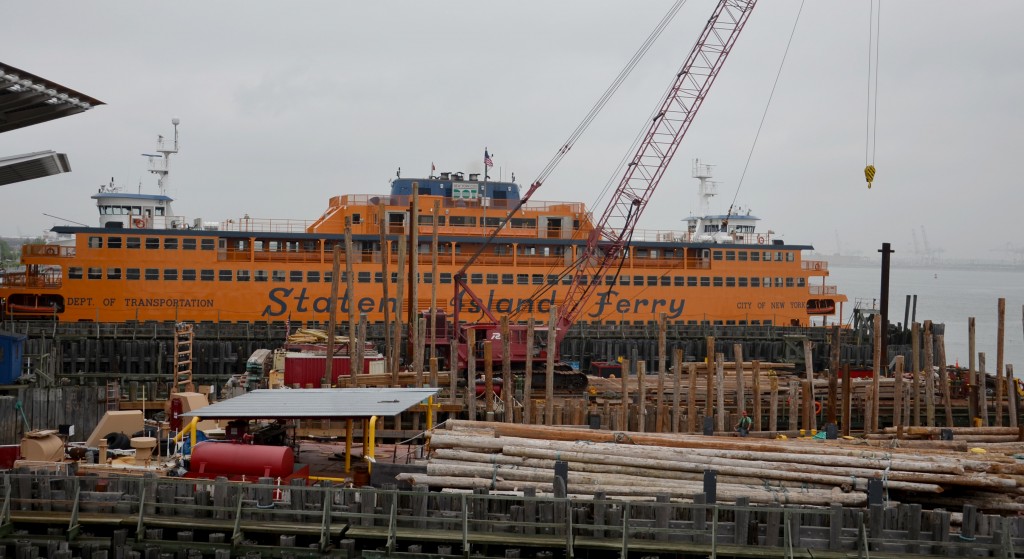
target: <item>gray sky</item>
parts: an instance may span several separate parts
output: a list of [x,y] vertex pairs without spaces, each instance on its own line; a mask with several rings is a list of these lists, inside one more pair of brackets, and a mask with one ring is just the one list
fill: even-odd
[[[334,194],[384,192],[399,166],[405,176],[426,175],[433,161],[440,170],[481,171],[484,146],[492,151],[497,172],[525,184],[533,179],[672,3],[668,2],[538,1],[352,2],[6,2],[2,61],[104,100],[108,104],[83,114],[0,135],[0,154],[11,155],[52,148],[70,155],[72,173],[0,188],[0,236],[35,235],[57,223],[43,212],[94,225],[97,220],[92,194],[112,177],[121,186],[156,191],[142,154],[153,150],[156,134],[171,134],[170,117],[181,117],[181,152],[173,162],[172,188],[177,214],[214,220],[251,216],[315,220]],[[869,1],[851,2],[807,2],[738,201],[790,242],[813,244],[820,252],[835,252],[838,236],[845,252],[873,253],[884,240],[905,254],[913,250],[910,231],[925,226],[929,242],[947,257],[1010,258],[998,249],[1019,241],[1009,231],[1019,217],[1022,195],[1016,166],[1024,146],[1024,119],[1019,90],[1024,81],[1024,40],[1019,30],[1024,1],[901,0],[882,4],[875,188],[867,190],[863,176],[865,162]],[[641,222],[644,229],[677,229],[696,204],[696,181],[690,177],[693,157],[714,165],[721,192],[715,208],[724,212],[735,191],[800,4],[797,0],[761,0]],[[690,49],[715,2],[690,0],[603,113],[535,198],[594,203]]]

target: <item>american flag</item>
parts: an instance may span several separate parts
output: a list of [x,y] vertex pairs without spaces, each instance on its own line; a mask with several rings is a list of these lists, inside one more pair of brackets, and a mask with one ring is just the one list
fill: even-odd
[[493,167],[493,161],[486,148],[485,147],[484,159],[484,163],[485,167],[489,167],[487,168]]

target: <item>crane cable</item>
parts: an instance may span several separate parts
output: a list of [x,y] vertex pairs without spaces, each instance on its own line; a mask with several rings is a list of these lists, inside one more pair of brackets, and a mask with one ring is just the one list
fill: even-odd
[[[877,0],[877,10],[876,6],[876,0],[871,0],[869,18],[868,65],[867,96],[866,125],[865,158],[865,167],[864,172],[869,190],[874,180],[876,169],[874,163],[877,144],[877,110],[880,22],[881,0]],[[872,65],[872,53],[875,57]],[[872,93],[872,84],[874,88]]]
[[582,135],[633,70],[681,8],[686,0],[676,0],[656,26],[609,86],[591,108],[585,117],[562,145],[558,151],[546,165],[535,180],[534,184],[543,183],[565,155]]
[[734,208],[747,171],[748,169],[768,112],[781,76],[782,71],[786,60],[806,1],[802,1],[799,8],[781,61],[771,90],[767,101],[757,130],[740,177],[732,200],[725,219],[726,228]]

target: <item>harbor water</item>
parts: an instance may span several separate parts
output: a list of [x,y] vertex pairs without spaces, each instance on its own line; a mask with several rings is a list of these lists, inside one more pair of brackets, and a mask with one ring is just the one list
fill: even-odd
[[[1005,338],[1005,363],[1014,365],[1017,379],[1024,375],[1024,324],[1021,319],[1024,302],[1024,268],[893,267],[890,272],[889,320],[891,324],[903,323],[907,295],[917,295],[916,321],[921,323],[925,320],[945,324],[945,340],[947,363],[966,366],[968,362],[968,318],[974,316],[976,325],[976,351],[986,353],[986,371],[993,374],[996,370],[998,315],[998,298],[1006,298]],[[855,301],[878,305],[881,273],[879,267],[850,267],[830,266],[830,283],[838,286],[850,299],[843,311],[843,322],[851,320]]]

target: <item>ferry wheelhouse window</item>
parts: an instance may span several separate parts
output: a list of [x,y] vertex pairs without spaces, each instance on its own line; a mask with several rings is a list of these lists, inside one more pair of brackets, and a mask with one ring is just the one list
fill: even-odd
[[760,252],[758,251],[751,251],[750,254],[750,261],[755,262],[761,261],[760,260]]
[[149,250],[160,249],[160,238],[150,237],[145,239],[145,248]]
[[765,262],[770,262],[772,259],[772,255],[771,251],[763,251],[762,256],[762,260]]
[[470,282],[473,284],[482,284],[483,282],[483,274],[479,273],[474,273],[470,275]]
[[537,225],[536,219],[517,218],[513,218],[510,222],[510,226],[514,229],[535,229]]
[[788,262],[792,262],[795,260],[795,256],[793,252],[788,250],[785,254],[785,260]]
[[125,276],[127,280],[139,280],[141,276],[140,275],[140,268],[127,268],[126,271],[126,276]]
[[215,249],[215,239],[201,239],[200,246],[201,250],[211,250],[211,251]]
[[357,281],[360,283],[370,283],[371,279],[371,272],[357,272]]
[[779,251],[775,251],[775,261],[779,262],[783,261],[783,252]]
[[[307,282],[316,283],[320,282],[320,271],[307,271],[306,278]],[[266,281],[266,271],[257,271],[257,281]],[[263,276],[262,280],[258,279],[261,272]]]
[[126,241],[126,245],[128,249],[137,249],[141,248],[141,238],[137,237],[127,237]]
[[284,282],[286,278],[285,272],[282,270],[275,270],[271,272],[272,282]]
[[103,248],[103,238],[98,236],[90,236],[88,239],[88,248]]
[[303,273],[300,269],[299,271],[294,270],[289,272],[289,281],[293,283],[302,282],[303,280]]
[[163,276],[165,281],[176,281],[178,277],[178,269],[164,269]]
[[97,279],[102,279],[102,268],[96,267],[89,267],[87,274],[87,279],[93,280],[94,279],[99,280]]
[[[265,270],[256,270],[254,273],[254,281],[259,282],[268,282],[268,272]],[[314,271],[309,273],[315,273]]]
[[196,250],[197,242],[196,244],[196,239],[191,238],[187,238],[182,240],[182,250]]
[[713,252],[712,250],[713,260],[717,261],[721,261],[723,258],[723,251],[719,250],[714,250]]
[[357,213],[353,213],[352,215],[351,213],[351,223],[354,224],[360,224],[361,222],[361,214]]
[[440,276],[440,283],[443,284],[451,284],[452,282],[452,274],[450,273],[441,273]]
[[179,245],[178,238],[169,238],[164,238],[164,250],[177,250]]
[[725,251],[725,260],[728,261],[735,261],[736,259],[736,251],[732,250],[729,250]]
[[114,280],[120,280],[122,276],[122,272],[121,268],[114,267],[112,268],[108,268],[107,273],[107,279]]
[[231,270],[219,270],[218,277],[219,281],[226,282],[230,282],[233,278],[233,274]]
[[145,280],[158,280],[160,276],[159,275],[159,269],[153,268],[147,268],[144,272],[144,276]]
[[215,273],[214,275],[214,270],[210,269],[201,269],[200,272],[200,281],[207,281],[211,282],[214,281]]
[[107,238],[107,244],[108,248],[122,248],[122,238],[118,236],[112,236]]
[[501,277],[501,283],[504,285],[510,285],[514,284],[514,275],[512,274],[502,274]]
[[746,251],[737,251],[737,260],[743,262],[744,262],[748,260],[748,252]]
[[700,277],[700,286],[703,287],[710,287],[710,277],[705,276],[701,276],[703,277]]
[[486,283],[486,284],[491,285],[497,285],[498,283],[498,274],[493,274],[489,273],[485,275]]
[[196,281],[196,269],[183,269],[181,272],[181,279],[184,281]]

